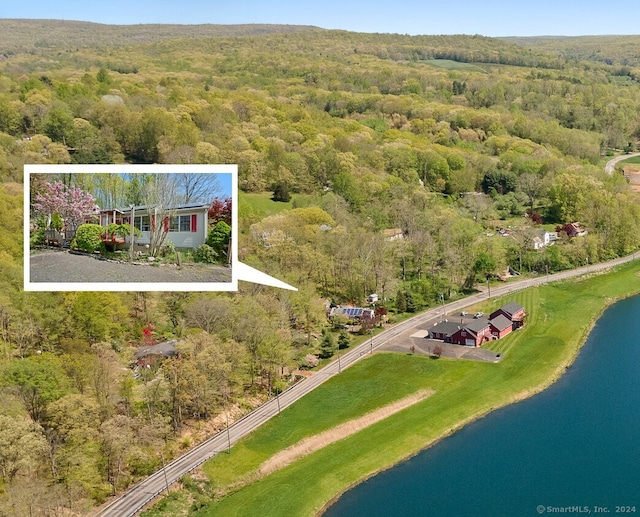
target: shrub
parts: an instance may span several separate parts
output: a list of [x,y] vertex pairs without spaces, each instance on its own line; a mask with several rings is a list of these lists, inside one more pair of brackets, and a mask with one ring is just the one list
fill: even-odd
[[312,368],[316,367],[319,363],[319,361],[318,357],[312,354],[307,354],[304,359],[303,367]]
[[57,230],[61,230],[63,228],[64,224],[62,218],[59,214],[53,214],[51,217],[50,227],[53,229]]
[[[116,235],[120,237],[125,237],[130,235],[131,228],[129,224],[123,224],[111,223],[106,227],[106,231],[108,235]],[[134,227],[134,237],[141,237],[143,233],[139,229]]]
[[215,226],[209,233],[207,240],[207,244],[214,249],[217,253],[222,253],[224,249],[228,244],[230,240],[231,232],[231,228],[228,224],[223,221],[219,221]]
[[201,244],[201,245],[193,249],[193,258],[194,262],[207,263],[216,263],[218,260],[218,254],[212,247],[207,244]]
[[77,229],[75,240],[78,248],[87,252],[91,253],[97,250],[104,250],[104,244],[100,238],[105,229],[98,224],[83,224]]
[[45,230],[44,227],[38,227],[35,231],[30,234],[30,247],[42,246],[45,241],[44,234]]
[[168,256],[170,257],[176,254],[176,249],[175,245],[172,241],[168,240],[163,244],[163,245],[161,249],[161,255],[166,257]]

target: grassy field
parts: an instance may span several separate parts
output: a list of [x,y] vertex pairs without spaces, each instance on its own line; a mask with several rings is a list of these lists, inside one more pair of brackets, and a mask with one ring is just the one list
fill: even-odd
[[266,217],[272,215],[297,207],[308,206],[308,200],[314,196],[306,194],[292,194],[290,202],[280,202],[272,201],[272,192],[252,193],[247,193],[240,191],[238,193],[238,214],[240,222],[240,228],[241,232],[246,232],[251,224],[262,220]]
[[473,64],[467,63],[444,59],[433,59],[421,61],[423,63],[440,68],[451,70],[464,70],[484,72],[486,71],[478,66]]
[[272,201],[272,192],[256,193],[247,193],[239,191],[239,211],[251,211],[263,217],[279,213],[285,210],[293,208],[298,204],[305,206],[305,200],[312,196],[301,194],[293,194],[289,202],[280,202]]
[[618,162],[618,166],[623,166],[626,164],[640,164],[640,156],[635,156]]
[[[235,446],[230,455],[222,454],[205,464],[204,470],[214,491],[227,495],[207,504],[200,497],[200,509],[191,514],[201,516],[311,516],[318,513],[329,500],[355,483],[412,455],[459,428],[471,420],[496,408],[523,398],[543,389],[560,375],[572,361],[597,317],[606,306],[614,300],[640,291],[640,264],[635,263],[610,274],[534,288],[517,293],[509,298],[525,306],[528,313],[528,324],[524,329],[492,344],[491,348],[506,355],[502,362],[494,364],[387,353],[380,353],[351,367],[310,394]],[[317,451],[281,470],[256,481],[255,473],[261,463],[278,451],[297,442],[404,397],[421,389],[432,389],[436,392],[427,399],[351,436]]]

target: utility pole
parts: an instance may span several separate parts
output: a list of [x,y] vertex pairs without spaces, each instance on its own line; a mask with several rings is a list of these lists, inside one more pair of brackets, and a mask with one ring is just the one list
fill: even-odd
[[162,460],[163,468],[163,472],[165,480],[165,484],[167,495],[169,495],[169,485],[167,476],[166,471],[166,466],[164,456],[162,451],[160,451],[160,455]]
[[228,445],[228,449],[227,451],[229,455],[230,453],[231,445],[230,436],[229,425],[228,404],[228,395],[227,391],[228,387],[226,386],[225,386],[224,391],[225,410],[226,424],[226,430]]

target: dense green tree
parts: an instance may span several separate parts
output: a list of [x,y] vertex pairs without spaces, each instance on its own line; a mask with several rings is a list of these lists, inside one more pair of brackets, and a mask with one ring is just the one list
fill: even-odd
[[322,339],[320,345],[320,357],[325,358],[330,358],[335,354],[336,350],[336,346],[335,339],[331,333],[331,332],[325,329],[323,330]]
[[124,332],[127,312],[119,294],[111,293],[89,293],[79,292],[70,298],[70,314],[77,334],[84,337],[90,344],[109,339],[119,338]]
[[292,199],[288,189],[287,184],[282,182],[278,182],[275,187],[272,198],[274,201],[283,202],[288,202]]
[[485,193],[489,193],[494,192],[500,194],[505,194],[513,191],[516,189],[517,181],[515,174],[509,171],[501,170],[495,170],[493,171],[487,172],[482,180],[482,188]]
[[348,333],[343,330],[339,333],[338,340],[338,348],[341,349],[345,349],[349,347],[351,343],[351,339],[348,334]]
[[2,384],[15,393],[22,403],[30,416],[35,422],[42,423],[46,418],[46,412],[49,404],[59,399],[69,391],[70,387],[69,380],[63,372],[62,365],[57,357],[50,353],[46,353],[11,362],[2,371]]
[[20,473],[27,474],[38,470],[39,464],[47,453],[47,443],[43,433],[43,429],[37,424],[22,416],[16,417],[5,415],[0,415],[0,477],[5,483],[11,480]]

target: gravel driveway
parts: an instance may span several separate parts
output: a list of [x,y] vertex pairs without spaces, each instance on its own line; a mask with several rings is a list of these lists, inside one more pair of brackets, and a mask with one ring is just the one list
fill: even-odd
[[95,257],[70,253],[66,250],[54,249],[46,249],[30,254],[30,282],[84,282],[110,282],[115,283],[148,282],[152,283],[167,282],[231,282],[231,268],[222,266],[206,264],[184,264],[181,270],[174,265],[131,264],[99,259]]

